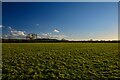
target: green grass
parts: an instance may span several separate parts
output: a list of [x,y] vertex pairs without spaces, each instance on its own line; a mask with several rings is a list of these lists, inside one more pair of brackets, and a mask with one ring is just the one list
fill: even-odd
[[13,80],[22,79],[26,79],[30,80],[30,79],[34,80],[47,79],[83,79],[93,79],[112,78],[120,78],[120,67],[118,67],[119,58],[118,57],[118,44],[116,43],[3,43],[3,49],[2,47],[3,52],[2,53],[3,69],[3,73],[2,78],[6,80],[9,79]]

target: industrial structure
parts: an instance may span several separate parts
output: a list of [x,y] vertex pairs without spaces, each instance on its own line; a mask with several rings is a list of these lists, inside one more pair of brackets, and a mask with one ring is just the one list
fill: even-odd
[[31,33],[27,35],[26,38],[27,39],[34,40],[32,39],[37,39],[37,34]]

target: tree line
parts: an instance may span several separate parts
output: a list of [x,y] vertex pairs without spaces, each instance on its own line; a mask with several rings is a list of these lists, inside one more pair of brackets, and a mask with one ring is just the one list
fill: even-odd
[[106,40],[96,41],[98,40],[94,41],[89,40],[87,41],[74,41],[64,40],[50,39],[31,39],[33,40],[27,39],[3,39],[1,40],[0,41],[0,42],[5,43],[43,43],[41,42],[46,43],[52,43],[50,42],[56,43],[60,42],[73,43],[119,43],[120,41],[115,40],[111,41],[104,41]]

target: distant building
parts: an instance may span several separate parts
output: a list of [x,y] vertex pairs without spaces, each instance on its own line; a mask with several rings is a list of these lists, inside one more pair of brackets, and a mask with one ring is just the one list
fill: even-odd
[[69,41],[64,38],[62,38],[61,41]]
[[37,34],[31,33],[27,35],[26,38],[27,39],[34,40],[32,39],[37,39]]
[[88,40],[91,41],[93,41],[93,39]]

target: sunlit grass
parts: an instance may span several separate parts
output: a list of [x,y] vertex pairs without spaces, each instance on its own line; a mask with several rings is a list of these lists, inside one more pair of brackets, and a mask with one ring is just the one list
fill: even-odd
[[118,59],[119,61],[118,54],[118,44],[114,43],[4,43],[3,46],[3,71],[3,79],[32,79],[36,80],[43,79],[85,79],[91,79],[96,78],[94,79],[103,78],[120,78],[120,69],[118,66]]

